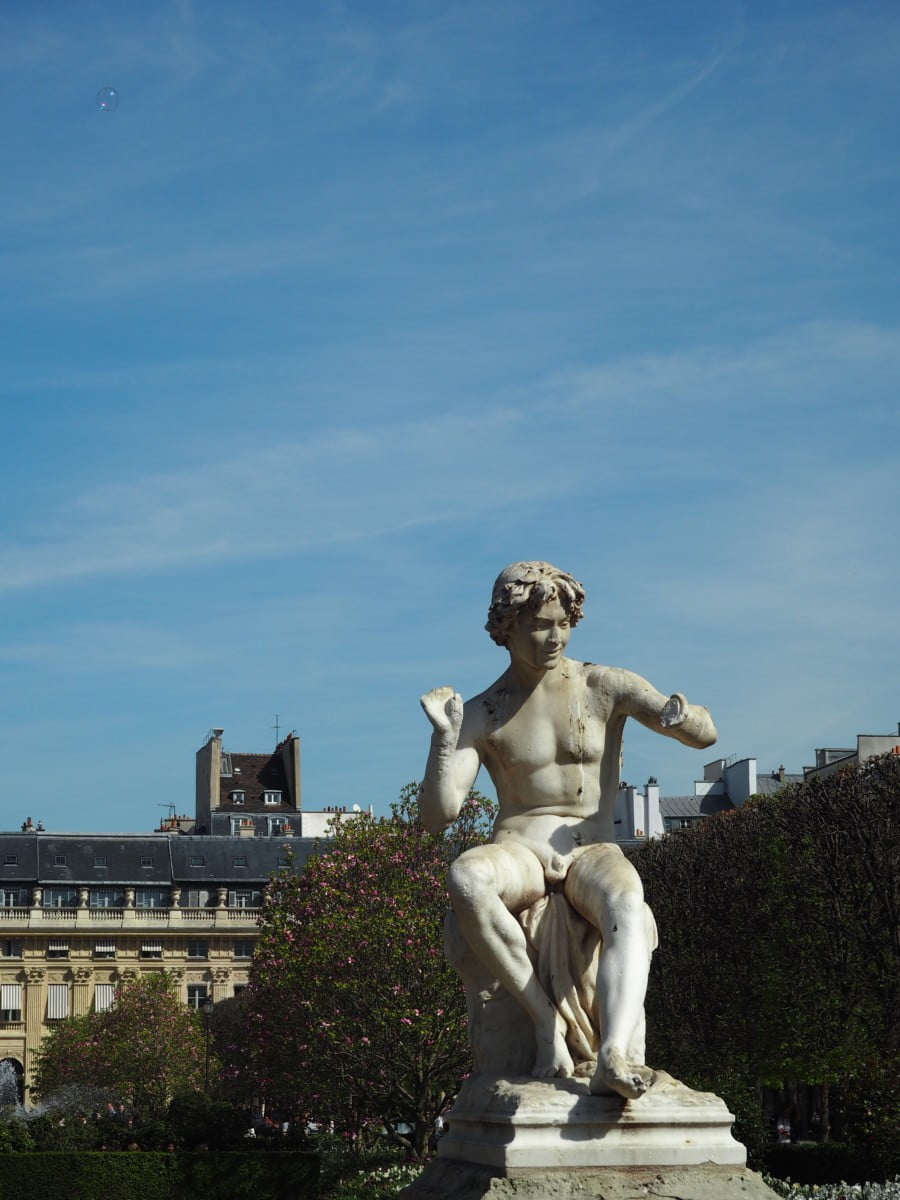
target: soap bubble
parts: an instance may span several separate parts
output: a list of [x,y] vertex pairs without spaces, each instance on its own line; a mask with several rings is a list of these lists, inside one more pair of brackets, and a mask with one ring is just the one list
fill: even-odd
[[119,101],[119,95],[115,88],[108,87],[103,87],[97,92],[96,99],[98,107],[101,111],[110,111],[118,107]]

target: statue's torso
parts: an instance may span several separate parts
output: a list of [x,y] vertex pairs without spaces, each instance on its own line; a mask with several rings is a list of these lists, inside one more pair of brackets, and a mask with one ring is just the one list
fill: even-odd
[[595,685],[602,669],[563,658],[548,685],[523,697],[508,689],[502,679],[471,703],[481,706],[481,717],[476,740],[481,757],[496,787],[500,811],[495,827],[495,840],[512,839],[551,846],[557,853],[567,854],[578,845],[614,840],[613,810],[618,781],[623,719],[614,716],[606,690]]

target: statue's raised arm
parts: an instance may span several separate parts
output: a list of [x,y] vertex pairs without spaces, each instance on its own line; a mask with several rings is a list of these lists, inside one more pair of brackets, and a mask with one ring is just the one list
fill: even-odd
[[617,668],[605,668],[604,680],[614,690],[618,709],[647,727],[693,748],[702,749],[712,745],[717,739],[717,730],[708,709],[703,706],[690,704],[682,693],[673,693],[669,697],[660,692],[647,680],[633,672]]
[[429,832],[440,832],[456,819],[477,775],[480,764],[479,752],[470,744],[467,729],[464,736],[465,708],[461,696],[447,685],[432,690],[420,698],[420,703],[433,728],[430,751],[419,793],[419,816]]

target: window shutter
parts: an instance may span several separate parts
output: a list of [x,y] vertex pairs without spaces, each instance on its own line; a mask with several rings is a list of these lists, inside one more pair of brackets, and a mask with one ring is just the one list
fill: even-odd
[[67,984],[48,984],[47,1016],[48,1020],[60,1020],[68,1017],[68,1005],[69,989]]
[[95,984],[94,1005],[95,1012],[100,1013],[108,1011],[114,1004],[115,984]]

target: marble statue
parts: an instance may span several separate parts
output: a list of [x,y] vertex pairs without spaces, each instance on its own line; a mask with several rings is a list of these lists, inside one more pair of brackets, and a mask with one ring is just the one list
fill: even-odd
[[[419,800],[422,823],[435,833],[453,823],[483,764],[494,783],[500,807],[491,842],[464,852],[452,865],[448,879],[454,919],[447,939],[453,961],[466,983],[476,1071],[484,1071],[492,1049],[477,1046],[478,1003],[500,986],[531,1031],[524,1073],[538,1079],[588,1078],[590,1094],[636,1100],[657,1080],[644,1061],[644,1001],[656,930],[638,875],[615,842],[614,809],[619,780],[623,728],[629,716],[657,732],[695,748],[709,747],[717,737],[708,709],[688,703],[683,694],[664,695],[642,677],[628,670],[580,662],[564,655],[573,626],[581,619],[585,590],[572,576],[544,562],[516,562],[503,570],[495,583],[486,627],[493,641],[508,650],[509,666],[486,690],[464,703],[451,687],[437,687],[420,700],[434,731]],[[509,1061],[494,1073],[509,1074]]]

